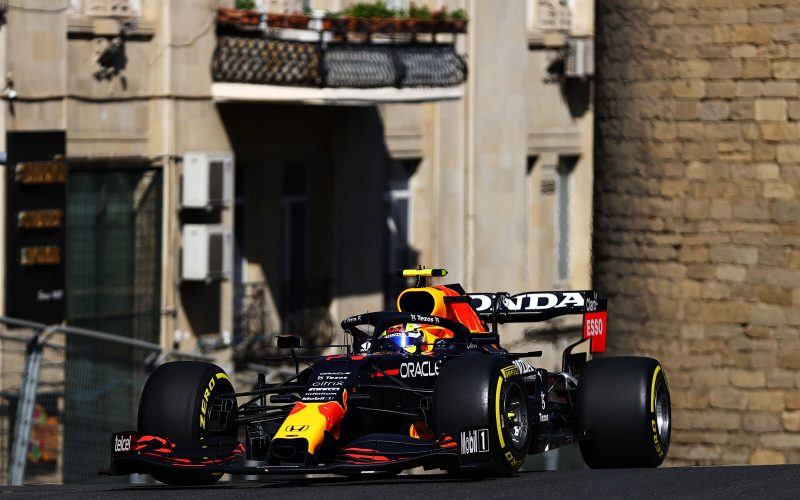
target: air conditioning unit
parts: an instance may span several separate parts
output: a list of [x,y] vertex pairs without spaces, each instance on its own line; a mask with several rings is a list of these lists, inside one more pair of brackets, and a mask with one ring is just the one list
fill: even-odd
[[565,69],[565,75],[569,78],[585,78],[594,74],[594,45],[592,39],[572,38],[568,40]]
[[230,277],[232,264],[232,232],[229,225],[191,224],[183,225],[182,263],[181,276],[184,281],[209,281],[217,279],[226,279]]
[[202,208],[209,209],[215,207],[230,206],[233,198],[233,177],[234,159],[231,153],[186,152],[183,159],[182,194],[181,204],[185,208]]

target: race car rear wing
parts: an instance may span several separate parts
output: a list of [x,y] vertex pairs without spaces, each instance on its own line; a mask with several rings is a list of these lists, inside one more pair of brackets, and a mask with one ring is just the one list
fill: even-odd
[[480,318],[492,324],[493,332],[497,332],[497,324],[547,321],[558,316],[583,314],[583,339],[591,339],[591,352],[603,352],[605,348],[607,317],[607,299],[599,297],[597,292],[592,290],[584,291],[566,291],[528,292],[512,295],[504,292],[492,293],[468,293],[470,303]]
[[496,317],[498,323],[527,322],[534,322],[547,320],[559,316],[573,314],[582,314],[586,312],[606,311],[606,299],[598,297],[597,291],[561,291],[539,292],[526,292],[514,295],[503,292],[493,293],[468,293],[471,304],[478,315],[484,320],[494,321]]

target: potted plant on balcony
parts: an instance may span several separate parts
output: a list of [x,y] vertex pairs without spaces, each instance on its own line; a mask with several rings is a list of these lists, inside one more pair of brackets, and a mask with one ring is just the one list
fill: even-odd
[[297,11],[284,16],[284,27],[296,29],[307,29],[311,18],[311,11],[310,7],[304,7],[303,12]]
[[218,21],[224,23],[254,25],[258,25],[260,20],[260,13],[254,10],[255,6],[254,0],[237,0],[235,4],[235,8],[218,8]]
[[331,31],[339,35],[347,34],[348,29],[348,18],[343,16],[339,11],[327,11],[322,20],[322,31]]
[[453,26],[454,33],[466,33],[466,29],[468,21],[468,17],[466,12],[462,7],[451,12],[449,16],[449,19]]
[[466,31],[467,17],[465,9],[458,9],[451,12],[448,11],[446,6],[444,6],[432,12],[431,17],[434,23],[433,27],[434,32],[447,33],[465,33]]
[[[466,33],[467,15],[464,9],[448,11],[445,6],[432,12],[429,7],[411,2],[408,11],[390,9],[382,0],[374,3],[368,2],[350,3],[343,11],[327,11],[322,20],[322,30],[332,32],[338,36],[344,36],[348,33],[408,33],[414,34],[443,32],[448,33]],[[237,9],[220,9],[219,18],[221,22],[231,22],[258,25],[261,14],[249,8],[254,6],[254,0],[237,0]],[[270,27],[279,28],[307,29],[311,18],[311,8],[305,8],[303,12],[296,12],[287,15],[267,13],[267,22]]]
[[[233,9],[229,8],[218,8],[218,21],[223,23],[240,24],[256,26],[260,24],[262,14],[255,10],[255,0],[237,0]],[[296,12],[289,14],[267,13],[266,18],[267,25],[274,28],[284,28],[307,29],[310,19],[310,8],[303,12]]]
[[418,6],[412,1],[409,6],[408,15],[409,18],[407,22],[408,30],[412,33],[432,33],[434,29],[433,13],[431,11],[426,5]]

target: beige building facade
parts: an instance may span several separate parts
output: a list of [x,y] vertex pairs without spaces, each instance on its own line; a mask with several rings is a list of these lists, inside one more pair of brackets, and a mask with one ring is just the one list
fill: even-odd
[[[590,289],[593,182],[593,64],[594,6],[592,0],[424,1],[431,8],[465,9],[470,19],[466,34],[420,35],[416,43],[381,35],[344,44],[344,49],[405,47],[425,65],[442,57],[450,66],[449,83],[371,88],[304,85],[265,85],[240,81],[235,50],[263,43],[291,54],[282,64],[307,56],[309,47],[337,42],[318,31],[281,28],[234,30],[219,23],[218,7],[233,7],[233,0],[12,0],[0,3],[0,150],[7,153],[1,176],[0,315],[11,316],[19,297],[19,240],[55,229],[20,229],[19,206],[9,202],[12,195],[36,193],[37,187],[19,187],[19,134],[26,131],[27,160],[60,163],[60,157],[38,154],[40,134],[65,135],[62,218],[55,218],[64,240],[56,254],[63,273],[63,290],[35,290],[36,300],[62,300],[64,323],[157,343],[166,351],[211,356],[228,371],[264,370],[264,356],[275,354],[275,334],[300,333],[307,342],[340,342],[339,322],[348,315],[390,307],[400,283],[393,273],[403,266],[446,267],[452,280],[475,292]],[[73,422],[92,387],[118,384],[104,404],[122,423],[134,412],[147,355],[125,364],[93,344],[67,337],[58,362],[47,369],[47,414],[58,417],[56,469],[29,473],[25,481],[82,481],[105,463],[102,438],[110,419],[88,434]],[[548,348],[542,367],[554,368],[579,325],[567,321],[534,330],[506,327],[503,342],[512,348]],[[4,393],[17,391],[23,358],[16,343],[0,341]],[[269,14],[312,8],[316,16],[343,8],[345,1],[263,1]],[[221,197],[221,203],[193,203],[197,188]],[[56,200],[37,198],[37,209],[56,209]],[[12,426],[11,402],[4,401],[4,422]],[[213,272],[196,274],[198,262],[215,266]],[[386,2],[407,10],[410,1]],[[109,358],[95,364],[92,352]]]
[[[7,79],[0,124],[2,131],[64,130],[67,142],[66,273],[66,322],[150,340],[178,350],[211,352],[230,368],[232,345],[248,336],[317,326],[324,317],[319,336],[338,335],[338,322],[347,315],[384,307],[398,284],[391,276],[396,267],[419,264],[446,267],[452,279],[477,292],[591,288],[591,247],[593,180],[592,46],[594,9],[592,1],[445,1],[450,9],[465,8],[470,18],[467,34],[455,36],[456,53],[464,54],[469,72],[465,83],[452,87],[379,91],[353,89],[345,95],[292,86],[266,91],[255,84],[218,85],[209,69],[218,43],[217,8],[234,4],[209,0],[150,1],[11,0],[0,34],[0,69]],[[196,152],[233,154],[235,189],[231,203],[205,211],[182,206],[186,154]],[[228,226],[233,239],[230,274],[222,279],[182,280],[183,228],[192,224]],[[264,2],[273,13],[308,6],[318,11],[341,9],[341,2]],[[534,338],[509,329],[508,343],[520,343]],[[579,68],[567,54],[568,46],[581,52]],[[274,29],[269,36],[286,37]]]

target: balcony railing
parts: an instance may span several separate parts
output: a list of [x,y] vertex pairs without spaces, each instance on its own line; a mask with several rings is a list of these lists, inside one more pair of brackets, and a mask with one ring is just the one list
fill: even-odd
[[[219,21],[217,29],[217,46],[213,56],[212,73],[215,82],[240,83],[304,87],[370,89],[392,87],[399,89],[414,88],[453,87],[463,83],[467,76],[467,63],[456,51],[454,42],[459,28],[454,25],[440,25],[447,30],[438,31],[436,23],[414,28],[419,24],[409,23],[411,31],[395,32],[395,24],[349,23],[356,29],[363,28],[357,37],[347,37],[348,23],[340,23],[331,32],[323,29],[330,24],[318,20],[319,30],[305,30],[304,36],[296,36],[299,30],[290,28],[270,28],[270,25],[300,26],[287,15],[280,20],[274,17],[254,27],[253,18],[243,22]],[[449,42],[441,42],[441,33],[447,33]],[[297,39],[291,39],[285,34],[292,31]]]

